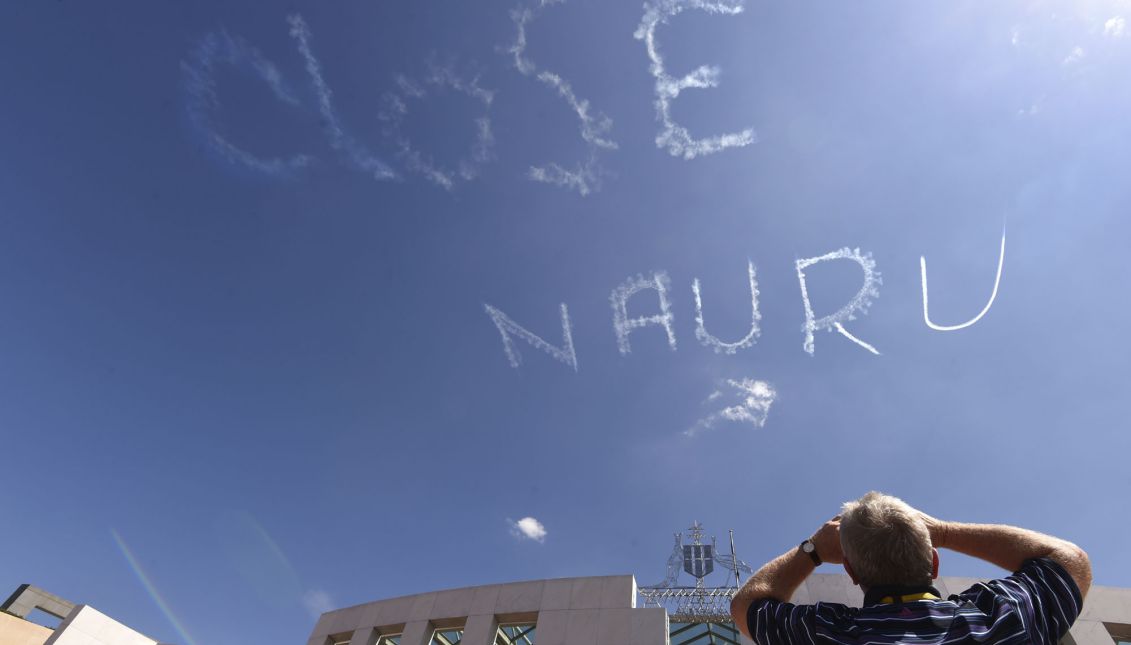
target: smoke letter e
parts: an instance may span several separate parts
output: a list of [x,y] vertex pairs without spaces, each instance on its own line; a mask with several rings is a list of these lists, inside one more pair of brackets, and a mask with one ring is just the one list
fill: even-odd
[[[828,331],[835,331],[874,354],[879,355],[878,349],[851,334],[843,325],[847,321],[854,320],[857,313],[864,314],[874,298],[879,296],[878,285],[882,283],[879,272],[875,270],[875,263],[870,253],[861,253],[859,249],[851,249],[847,247],[818,257],[795,260],[806,318],[803,328],[805,336],[803,347],[807,353],[814,356],[815,348],[814,331],[821,329]],[[864,277],[863,284],[857,294],[843,307],[831,315],[816,319],[810,302],[804,269],[817,263],[836,259],[847,259],[856,262],[863,269]]]
[[661,128],[655,139],[657,147],[688,160],[729,148],[746,146],[755,142],[756,136],[752,128],[715,136],[695,139],[688,129],[675,121],[671,112],[671,102],[687,89],[698,88],[713,88],[719,85],[720,70],[717,66],[704,65],[679,78],[674,77],[666,71],[656,37],[657,27],[686,9],[695,9],[722,15],[737,15],[743,11],[742,0],[653,0],[644,4],[645,11],[634,37],[645,42],[648,56],[651,62],[650,70],[655,80],[655,105]]

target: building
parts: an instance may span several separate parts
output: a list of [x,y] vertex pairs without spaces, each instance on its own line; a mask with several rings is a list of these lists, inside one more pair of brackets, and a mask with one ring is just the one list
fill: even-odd
[[[0,645],[158,645],[158,641],[149,638],[116,621],[87,605],[77,605],[31,585],[23,584],[0,607]],[[27,618],[37,611],[49,616],[62,621],[54,628],[41,625]]]
[[[697,523],[692,526],[688,545],[678,533],[666,580],[656,586],[640,588],[632,575],[551,579],[453,589],[380,600],[325,613],[318,620],[306,645],[641,645],[734,644],[751,642],[738,634],[729,618],[729,603],[736,586],[707,587],[703,581],[719,562],[730,580],[750,567],[733,556],[718,555],[716,545],[702,542],[702,529]],[[1131,589],[1092,586],[1081,614],[1062,645],[1131,645]],[[821,601],[860,606],[864,596],[846,575],[814,574],[796,592],[791,600],[802,605]],[[972,578],[940,577],[934,584],[944,596],[960,593],[978,581]],[[695,579],[694,587],[674,585],[680,568]]]
[[[665,608],[636,606],[638,591],[633,575],[552,579],[439,591],[377,601],[322,614],[306,645],[676,645],[691,643],[750,643],[746,638],[736,639],[733,625],[725,622],[672,623]],[[1131,589],[1096,586],[1089,591],[1084,611],[1062,643],[1066,645],[1100,645],[1131,644]],[[794,603],[825,601],[859,605],[863,596],[845,575],[813,574],[794,595]],[[935,586],[945,594],[961,592],[977,580],[968,578],[940,577]]]

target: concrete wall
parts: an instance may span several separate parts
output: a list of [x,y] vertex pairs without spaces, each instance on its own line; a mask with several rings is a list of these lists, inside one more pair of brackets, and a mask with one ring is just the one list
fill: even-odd
[[77,605],[44,645],[158,645],[156,641],[145,636],[121,624],[87,605]]
[[636,609],[636,584],[632,575],[555,579],[465,588],[414,595],[369,603],[322,614],[307,645],[326,645],[347,640],[352,645],[373,645],[380,635],[401,634],[401,645],[428,645],[436,628],[462,626],[465,630],[461,645],[492,645],[499,623],[532,622],[537,624],[535,643],[540,645],[654,645],[667,642],[668,626],[666,611],[658,608]]
[[2,604],[0,604],[0,608],[17,616],[25,618],[36,609],[43,611],[62,620],[66,618],[74,608],[74,604],[44,590],[29,584],[23,584]]
[[15,616],[0,612],[0,645],[43,645],[52,634],[52,630]]

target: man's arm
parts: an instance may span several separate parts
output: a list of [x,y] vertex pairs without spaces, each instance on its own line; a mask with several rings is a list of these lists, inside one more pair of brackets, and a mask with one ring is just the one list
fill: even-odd
[[[752,638],[747,621],[748,610],[755,601],[767,598],[787,602],[799,586],[816,568],[812,558],[795,547],[770,561],[757,570],[736,594],[731,603],[731,613],[737,628],[745,635]],[[834,564],[844,562],[839,539],[839,516],[827,522],[811,538],[822,561]]]
[[942,521],[924,514],[934,546],[946,548],[987,561],[1012,572],[1018,570],[1026,560],[1045,557],[1062,566],[1074,580],[1082,596],[1086,595],[1092,580],[1092,573],[1088,555],[1074,543],[1031,530],[1005,525],[987,525]]

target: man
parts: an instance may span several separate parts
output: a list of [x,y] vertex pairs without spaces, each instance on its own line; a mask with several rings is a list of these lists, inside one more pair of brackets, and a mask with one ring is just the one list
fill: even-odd
[[[825,523],[811,538],[761,567],[737,593],[730,607],[737,627],[760,645],[933,643],[956,643],[1056,645],[1078,615],[1092,579],[1088,555],[1073,543],[1022,528],[941,521],[918,511],[896,497],[873,492],[844,505],[840,515]],[[1014,573],[1006,578],[978,584],[944,601],[930,583],[938,574],[938,553],[935,547],[945,547],[992,563]],[[821,562],[841,564],[849,576],[866,593],[862,609],[839,604],[791,605],[788,601],[797,588]]]

